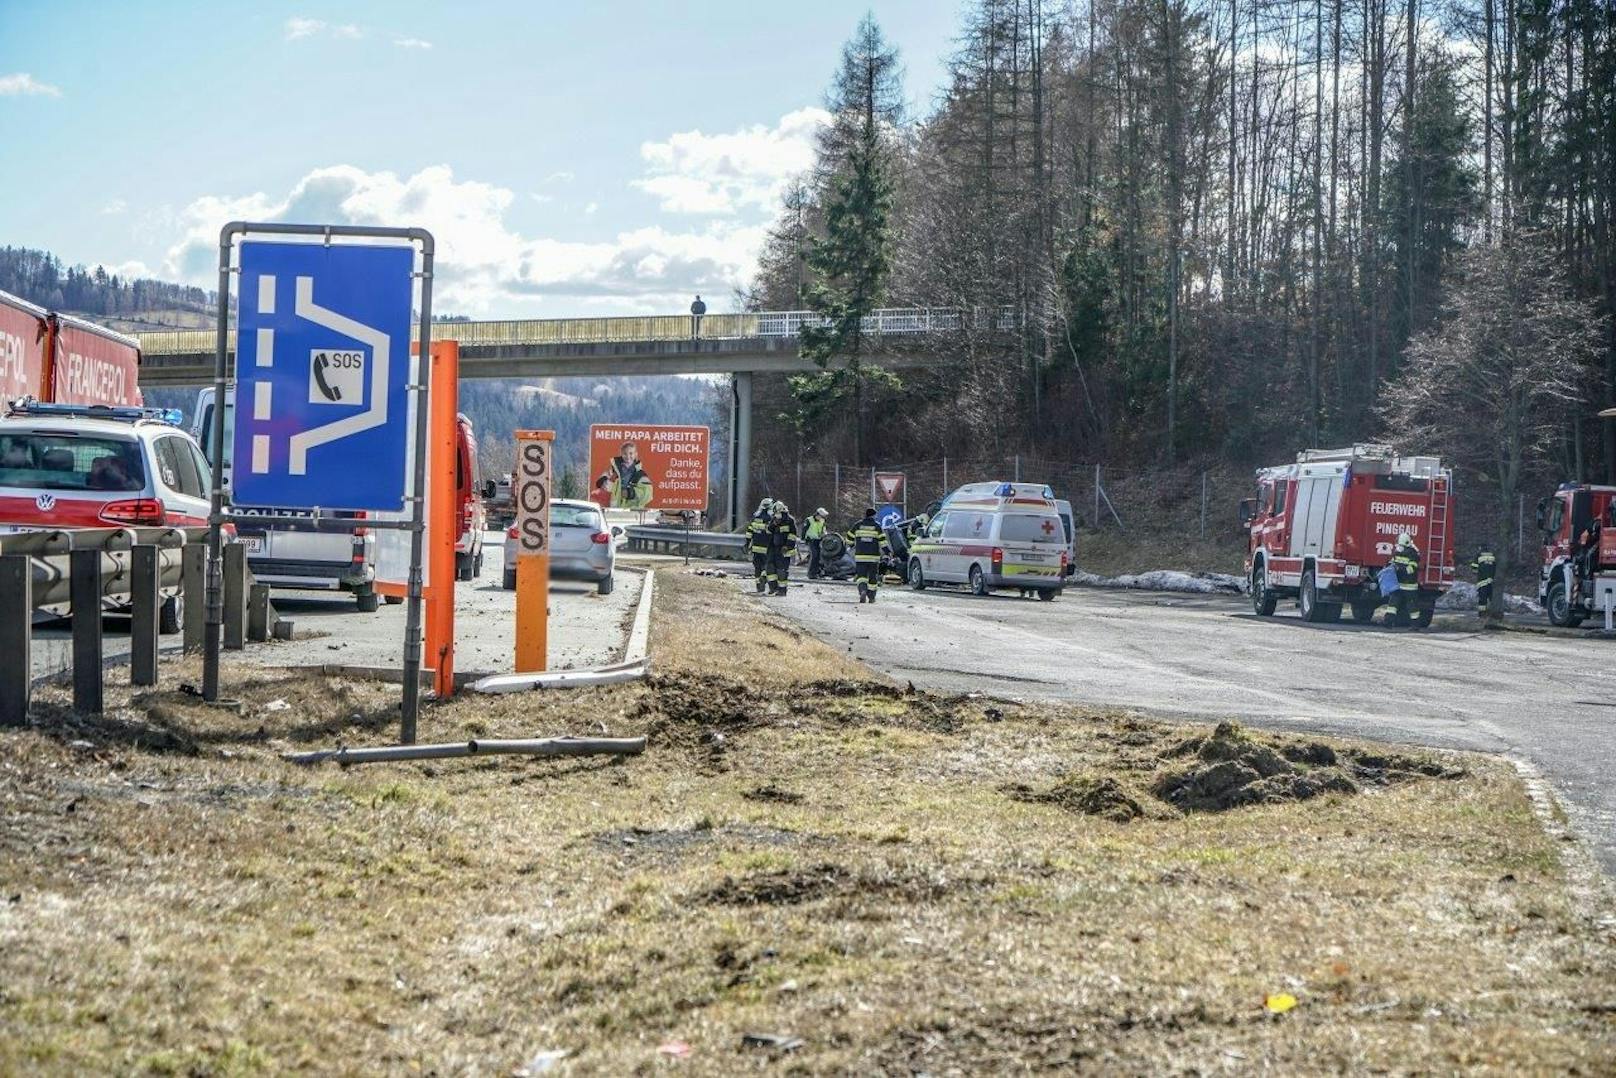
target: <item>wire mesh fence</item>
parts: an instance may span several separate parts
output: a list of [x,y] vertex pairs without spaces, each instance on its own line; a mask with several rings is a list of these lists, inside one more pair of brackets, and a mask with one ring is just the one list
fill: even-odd
[[[784,499],[799,516],[825,507],[835,522],[856,519],[867,505],[897,504],[908,516],[919,513],[963,484],[978,482],[1034,482],[1048,485],[1056,497],[1071,502],[1078,527],[1132,530],[1172,528],[1176,534],[1209,537],[1232,534],[1238,525],[1237,504],[1253,487],[1249,475],[1206,470],[1189,466],[1131,473],[1097,464],[1014,455],[999,457],[940,458],[858,466],[805,459],[797,463],[757,469],[752,482],[753,503],[765,496]],[[902,497],[889,499],[878,486],[878,476],[902,475]]]

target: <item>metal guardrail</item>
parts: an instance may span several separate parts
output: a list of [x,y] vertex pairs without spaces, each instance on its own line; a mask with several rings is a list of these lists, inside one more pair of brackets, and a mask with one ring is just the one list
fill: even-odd
[[[182,629],[187,649],[199,647],[202,637],[206,527],[135,527],[119,528],[40,530],[0,534],[0,726],[19,726],[27,723],[33,682],[32,661],[33,620],[36,614],[71,615],[73,708],[83,714],[99,714],[102,709],[105,676],[102,621],[108,607],[127,609],[130,615],[129,646],[130,682],[137,687],[157,685],[160,633]],[[222,568],[225,646],[238,650],[247,643],[290,634],[290,623],[277,623],[266,586],[254,584],[247,569],[244,546],[233,542],[225,546]]]
[[[713,314],[701,316],[699,329],[691,315],[664,315],[586,318],[507,320],[433,323],[434,339],[456,341],[465,347],[513,345],[552,345],[798,337],[805,326],[825,325],[829,322],[810,310]],[[969,327],[1014,330],[1021,322],[1020,314],[1011,306],[970,308],[887,308],[874,310],[862,320],[863,333],[877,336],[959,332]],[[137,335],[144,355],[211,354],[217,345],[214,329],[143,332]],[[235,333],[228,334],[228,349],[235,350]]]
[[632,525],[626,529],[626,546],[629,551],[641,553],[689,553],[693,556],[745,560],[747,541],[745,534],[688,530],[677,526]]

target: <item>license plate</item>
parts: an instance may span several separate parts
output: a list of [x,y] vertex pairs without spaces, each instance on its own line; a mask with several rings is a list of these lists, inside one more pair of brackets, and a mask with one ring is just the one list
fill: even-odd
[[265,537],[261,536],[241,536],[240,540],[248,554],[262,554],[265,549]]

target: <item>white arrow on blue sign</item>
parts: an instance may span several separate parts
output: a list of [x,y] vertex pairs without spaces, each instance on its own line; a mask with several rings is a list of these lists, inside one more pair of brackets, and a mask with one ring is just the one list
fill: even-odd
[[401,511],[405,505],[407,448],[410,436],[408,388],[414,247],[265,242],[241,243],[232,482],[232,501],[252,506]]

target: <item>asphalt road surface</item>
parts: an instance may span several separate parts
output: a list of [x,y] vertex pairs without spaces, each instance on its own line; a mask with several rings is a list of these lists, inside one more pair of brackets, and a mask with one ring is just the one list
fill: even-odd
[[[335,592],[276,590],[271,599],[280,615],[295,622],[299,640],[251,646],[241,655],[265,667],[334,664],[401,668],[405,618],[405,605],[382,605],[374,614],[359,614],[352,595]],[[627,636],[625,624],[633,615],[644,576],[618,568],[612,595],[600,596],[594,584],[568,581],[552,582],[549,651],[551,669],[582,668],[618,660]],[[476,580],[456,584],[456,670],[461,672],[508,673],[513,663],[515,594],[502,589],[502,534],[490,531],[486,541],[483,574]],[[32,667],[37,678],[71,668],[71,632],[67,621],[35,626]],[[104,620],[104,655],[109,661],[128,657],[128,618],[109,617]],[[180,648],[178,634],[161,638],[166,653]]]
[[851,585],[815,583],[794,587],[785,599],[759,598],[807,629],[894,678],[944,692],[978,691],[1016,699],[1109,705],[1174,716],[1236,719],[1266,728],[1353,736],[1447,748],[1507,753],[1527,760],[1544,773],[1608,872],[1616,868],[1616,640],[1444,629],[1415,632],[1354,625],[1309,625],[1284,606],[1274,618],[1257,618],[1244,598],[1070,589],[1052,604],[1001,594],[980,599],[952,589],[883,587],[877,605],[860,607]]

